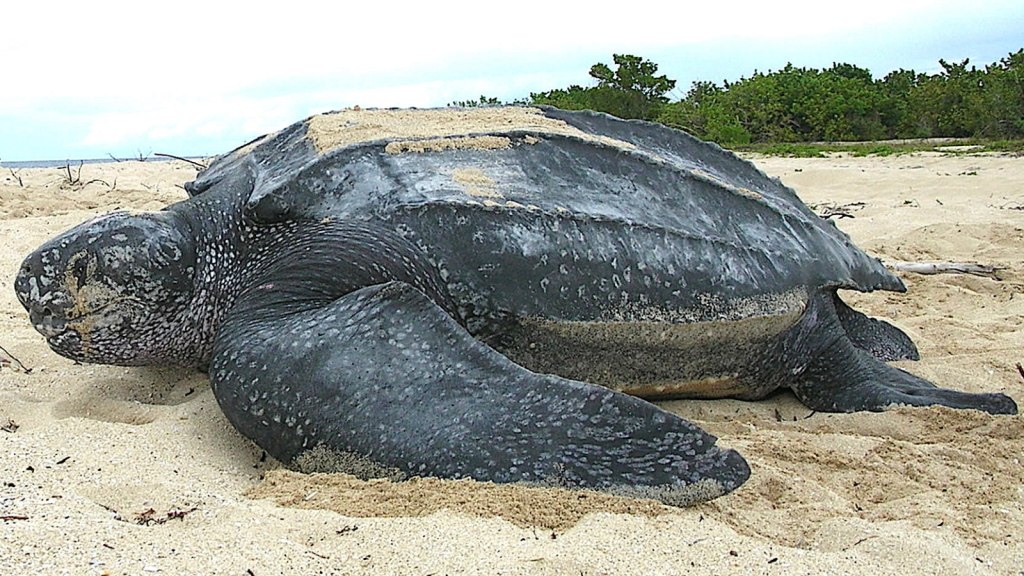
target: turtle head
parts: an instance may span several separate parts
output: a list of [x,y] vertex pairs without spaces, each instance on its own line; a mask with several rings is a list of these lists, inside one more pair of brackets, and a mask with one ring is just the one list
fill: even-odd
[[59,354],[74,360],[94,363],[134,365],[187,360],[174,358],[167,345],[191,328],[176,324],[192,298],[196,261],[193,239],[184,232],[188,228],[173,211],[147,213],[119,212],[98,217],[82,224],[45,243],[25,259],[15,281],[16,296],[28,311],[34,328],[45,336],[51,348]]

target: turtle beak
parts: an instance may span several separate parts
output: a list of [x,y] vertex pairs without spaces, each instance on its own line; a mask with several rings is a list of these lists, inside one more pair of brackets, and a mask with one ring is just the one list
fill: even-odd
[[68,326],[67,320],[56,315],[52,311],[49,307],[43,307],[43,310],[30,310],[29,313],[31,323],[36,330],[48,339],[61,334],[67,330]]

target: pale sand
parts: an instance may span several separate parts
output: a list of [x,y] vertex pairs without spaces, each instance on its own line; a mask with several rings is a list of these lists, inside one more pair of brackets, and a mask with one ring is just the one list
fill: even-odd
[[[787,393],[754,403],[727,400],[666,402],[663,406],[695,421],[747,456],[754,474],[743,488],[714,502],[683,510],[586,494],[489,486],[466,482],[364,483],[345,478],[301,477],[280,470],[224,421],[204,376],[183,370],[76,366],[50,352],[13,296],[11,281],[22,258],[44,239],[95,214],[117,208],[152,209],[186,197],[179,185],[195,175],[185,163],[126,163],[84,166],[82,180],[101,179],[80,190],[60,190],[57,169],[20,170],[24,188],[3,170],[0,187],[0,344],[33,370],[25,375],[13,363],[0,366],[0,425],[17,424],[0,435],[0,515],[14,519],[0,521],[0,567],[4,573],[139,574],[467,574],[1020,574],[1024,561],[1024,419],[942,409],[901,409],[881,414],[814,415]],[[869,252],[888,260],[963,260],[1005,266],[998,281],[981,277],[904,275],[909,294],[847,295],[853,305],[894,322],[916,337],[924,359],[900,366],[947,386],[973,391],[1002,391],[1024,403],[1024,381],[1013,364],[1024,360],[1024,210],[1024,161],[1024,157],[923,155],[885,158],[757,159],[757,165],[794,187],[808,203],[866,203],[837,223]]]

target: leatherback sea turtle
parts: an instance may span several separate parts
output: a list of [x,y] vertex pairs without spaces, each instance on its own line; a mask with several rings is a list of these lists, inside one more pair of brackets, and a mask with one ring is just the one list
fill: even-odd
[[882,362],[918,356],[913,343],[898,328],[855,312],[838,298],[837,289],[904,291],[899,279],[851,244],[849,237],[808,209],[791,190],[727,151],[662,126],[547,108],[506,107],[426,110],[349,110],[316,116],[222,156],[186,187],[192,198],[151,214],[121,212],[99,217],[54,238],[26,258],[14,286],[33,323],[57,353],[79,361],[125,365],[177,363],[208,369],[215,396],[232,424],[277,459],[304,470],[340,469],[365,476],[429,476],[581,487],[656,498],[675,506],[715,497],[741,485],[751,473],[743,458],[688,422],[638,398],[709,397],[759,398],[787,386],[809,407],[826,411],[880,410],[892,404],[949,406],[1015,414],[1016,403],[1002,394],[969,394],[941,388]]

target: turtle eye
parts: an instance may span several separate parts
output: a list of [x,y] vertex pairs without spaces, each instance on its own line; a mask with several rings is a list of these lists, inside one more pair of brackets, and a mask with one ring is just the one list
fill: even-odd
[[86,258],[78,258],[72,265],[72,274],[77,283],[77,288],[80,289],[85,286],[87,279],[87,274],[88,264]]
[[170,263],[178,262],[182,257],[182,252],[179,247],[171,243],[159,243],[153,250],[154,254],[157,258],[157,263],[163,265]]

